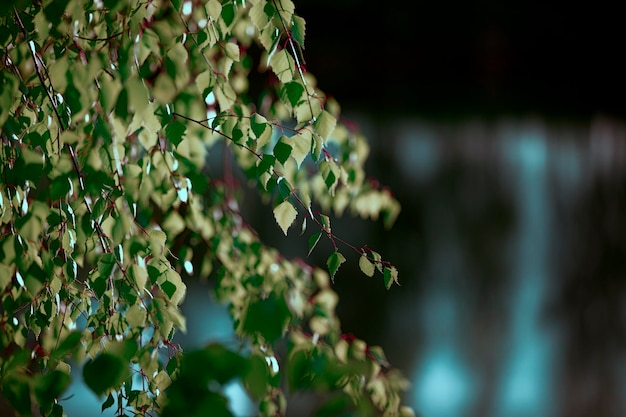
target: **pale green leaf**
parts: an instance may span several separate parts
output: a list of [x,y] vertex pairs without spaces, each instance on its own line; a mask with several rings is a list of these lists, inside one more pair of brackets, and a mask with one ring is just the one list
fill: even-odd
[[136,287],[140,294],[142,294],[145,288],[148,277],[147,269],[136,264],[132,264],[129,268],[129,274]]
[[207,14],[207,16],[213,19],[214,20],[219,19],[222,10],[222,6],[220,2],[217,0],[210,0],[206,3],[205,7]]
[[328,111],[324,110],[318,116],[314,123],[314,127],[319,135],[320,135],[325,142],[329,137],[335,128],[337,122],[334,116],[331,115]]
[[215,82],[213,71],[209,70],[205,70],[207,71],[202,72],[196,76],[195,83],[200,93],[200,94],[204,94],[206,89],[210,89],[214,86]]
[[276,221],[286,236],[289,228],[295,220],[297,215],[297,211],[289,201],[285,200],[274,208],[273,212],[275,217]]
[[268,16],[265,10],[265,5],[268,4],[264,1],[259,1],[250,8],[249,15],[252,21],[258,30],[260,30],[266,26],[269,22],[272,16]]
[[240,58],[240,51],[238,46],[236,43],[228,42],[224,44],[224,49],[225,55],[235,62],[239,62]]
[[375,271],[375,266],[368,258],[366,254],[362,254],[359,260],[359,266],[362,272],[369,277],[372,277]]
[[286,83],[292,81],[294,77],[293,72],[294,65],[293,64],[293,59],[285,49],[283,49],[275,53],[270,60],[270,64],[275,74],[281,82]]
[[291,137],[291,141],[293,149],[291,155],[296,162],[299,168],[306,157],[309,153],[311,148],[311,131],[307,129],[303,129],[297,134]]
[[125,316],[128,323],[131,327],[140,327],[144,325],[146,321],[147,313],[146,309],[139,303],[130,307],[126,312]]
[[154,256],[158,257],[163,255],[165,250],[166,234],[161,230],[153,229],[149,231],[149,247],[151,252]]

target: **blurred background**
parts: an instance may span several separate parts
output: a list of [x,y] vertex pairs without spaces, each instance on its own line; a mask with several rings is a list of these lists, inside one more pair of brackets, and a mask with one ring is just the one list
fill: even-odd
[[[614,417],[626,415],[626,132],[626,65],[622,58],[626,36],[621,14],[601,2],[512,1],[368,2],[353,0],[295,0],[296,12],[306,20],[305,58],[308,70],[317,77],[320,88],[340,101],[343,117],[358,123],[372,146],[368,172],[392,189],[403,207],[396,224],[389,232],[378,223],[349,218],[332,219],[335,232],[356,246],[366,243],[398,266],[402,286],[386,291],[380,278],[367,279],[358,269],[356,259],[341,266],[334,286],[340,295],[338,311],[344,331],[383,347],[392,365],[402,370],[412,384],[404,400],[422,417]],[[207,287],[190,288],[185,302],[189,331],[180,340],[184,346],[198,346],[209,340],[231,340],[230,323],[223,309],[206,302]],[[292,256],[306,257],[307,241],[297,237],[286,239],[270,219],[271,211],[255,207],[249,218],[267,242]],[[230,390],[237,416],[253,415],[254,407],[242,397],[237,385]],[[307,261],[323,266],[328,252],[320,246]],[[82,405],[71,402],[91,395],[78,391],[65,408],[79,415]]]
[[338,310],[345,331],[384,347],[392,364],[402,369],[412,383],[405,400],[423,417],[626,416],[626,106],[626,65],[621,58],[626,33],[615,10],[603,2],[512,1],[371,2],[327,0],[299,0],[295,10],[306,19],[305,56],[308,70],[316,75],[320,87],[340,101],[344,116],[358,122],[372,145],[369,173],[393,189],[403,208],[394,228],[386,232],[380,224],[344,219],[335,222],[349,241],[358,245],[367,242],[399,266],[401,286],[385,291],[381,281],[363,277],[353,263],[341,270],[336,286],[341,298]]

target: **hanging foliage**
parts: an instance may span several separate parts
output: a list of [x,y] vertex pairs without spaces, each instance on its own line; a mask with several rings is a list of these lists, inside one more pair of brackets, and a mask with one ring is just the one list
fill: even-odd
[[[387,289],[399,280],[396,268],[367,246],[355,247],[332,233],[329,214],[349,214],[393,224],[400,208],[390,191],[366,179],[364,164],[370,150],[363,135],[341,123],[338,105],[318,88],[304,61],[305,23],[290,0],[204,1],[71,0],[26,2],[12,0],[0,7],[0,300],[0,374],[2,395],[19,415],[61,416],[71,363],[81,363],[85,384],[102,399],[102,410],[115,406],[119,415],[231,415],[222,385],[240,378],[262,416],[285,415],[287,392],[318,391],[330,393],[322,415],[338,415],[351,409],[361,415],[412,415],[400,402],[407,381],[388,364],[381,349],[342,333],[334,311],[338,299],[329,279],[339,279],[345,249],[360,254],[359,266],[366,276],[378,274]],[[207,162],[212,152],[222,152],[273,209],[274,220],[284,233],[308,233],[309,254],[321,239],[330,239],[333,249],[325,266],[312,266],[299,259],[288,259],[260,241],[239,210],[240,200],[229,164],[217,169]],[[210,276],[215,278],[214,296],[228,306],[241,347],[236,352],[217,344],[185,353],[173,341],[175,332],[185,331],[185,319],[179,308],[185,297],[187,279]]]

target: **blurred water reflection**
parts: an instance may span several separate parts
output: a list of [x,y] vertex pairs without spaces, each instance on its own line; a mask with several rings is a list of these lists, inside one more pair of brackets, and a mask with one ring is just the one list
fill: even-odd
[[391,357],[405,363],[414,386],[406,400],[425,417],[609,416],[625,415],[624,338],[626,270],[626,128],[618,121],[598,118],[588,122],[555,122],[531,118],[489,121],[471,120],[444,123],[425,120],[395,121],[384,126],[369,125],[369,137],[385,137],[385,144],[373,151],[386,166],[379,173],[397,191],[404,210],[388,242],[396,259],[401,258],[404,288],[397,290],[389,307],[389,322],[382,340]]

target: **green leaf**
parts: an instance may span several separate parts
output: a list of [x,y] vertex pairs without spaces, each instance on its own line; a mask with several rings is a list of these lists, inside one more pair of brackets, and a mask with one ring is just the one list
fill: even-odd
[[320,217],[320,221],[325,232],[330,233],[331,233],[331,226],[330,219],[328,216],[321,214]]
[[276,221],[284,233],[287,236],[287,231],[296,218],[297,214],[297,211],[289,201],[285,200],[273,209],[274,216]]
[[18,414],[24,417],[28,417],[32,415],[31,406],[30,388],[28,382],[24,377],[8,376],[2,381],[2,394],[4,398]]
[[278,181],[278,186],[279,194],[282,199],[285,199],[292,194],[292,187],[289,183],[284,177],[280,177]]
[[292,81],[285,84],[281,91],[281,94],[284,100],[288,102],[294,108],[301,100],[303,94],[305,90],[301,83],[296,81]]
[[240,59],[240,51],[238,45],[234,43],[230,42],[227,42],[223,44],[224,50],[224,52],[226,56],[234,61],[238,62]]
[[398,278],[398,272],[396,268],[396,267],[391,266],[393,267],[385,267],[383,272],[384,276],[384,282],[386,289],[390,289],[394,282],[395,283],[399,285]]
[[305,30],[305,21],[302,17],[294,15],[292,19],[291,33],[294,40],[299,44],[301,48],[304,48]]
[[45,375],[38,379],[35,385],[35,395],[40,405],[46,408],[52,408],[54,401],[60,397],[70,384],[72,378],[67,373],[53,369],[49,374]]
[[66,336],[59,344],[57,348],[51,353],[51,359],[62,359],[68,354],[73,352],[80,345],[82,333],[78,331],[73,331]]
[[311,139],[312,141],[311,131],[308,129],[302,129],[298,134],[292,136],[291,140],[293,144],[293,150],[291,155],[296,162],[299,168],[306,157],[309,153],[311,149]]
[[186,126],[178,120],[175,120],[166,126],[165,130],[165,134],[168,141],[173,144],[174,148],[178,146],[182,140],[186,130]]
[[129,365],[119,356],[106,353],[102,353],[93,360],[88,360],[83,367],[83,378],[86,384],[95,394],[99,396],[103,394],[109,389],[118,387],[129,375]]
[[270,62],[272,69],[281,82],[288,83],[292,81],[294,76],[293,71],[292,63],[293,59],[289,54],[286,49],[282,49],[274,54],[271,59]]
[[337,179],[333,171],[332,170],[328,170],[328,173],[325,179],[325,183],[329,191],[334,188],[335,184],[336,186]]
[[101,412],[103,412],[107,409],[114,405],[114,399],[112,393],[109,393],[108,397],[107,398],[103,403],[101,407]]
[[261,334],[265,340],[270,344],[281,336],[287,323],[291,317],[289,309],[283,297],[277,296],[272,293],[267,298],[258,300],[250,305],[246,313],[243,325],[244,330],[250,334]]
[[366,254],[362,254],[359,260],[359,266],[362,272],[369,277],[372,277],[375,271],[375,266],[368,258]]
[[284,165],[287,160],[291,154],[292,147],[283,141],[287,138],[283,136],[276,144],[273,150],[274,155],[279,162]]
[[177,289],[176,285],[168,281],[164,281],[161,285],[161,289],[167,294],[168,298],[172,299],[172,297],[175,293]]
[[307,256],[310,256],[313,250],[316,246],[320,239],[323,231],[319,231],[311,236],[309,239],[308,243],[309,249]]
[[126,312],[125,316],[126,320],[131,327],[140,327],[144,325],[146,321],[147,313],[146,309],[140,304],[135,304],[129,308]]
[[316,131],[322,138],[325,142],[327,140],[335,128],[336,124],[336,119],[328,111],[324,110],[317,118],[314,123],[314,127]]
[[44,13],[48,21],[55,27],[60,23],[61,19],[66,7],[70,0],[60,0],[58,1],[50,2],[44,9]]
[[329,272],[331,276],[331,279],[334,283],[334,277],[336,273],[339,268],[346,260],[344,256],[339,252],[335,251],[328,257],[327,261],[327,265]]
[[227,3],[229,4],[224,4],[222,5],[221,16],[226,26],[230,26],[233,22],[235,17],[236,12],[234,3]]
[[130,277],[132,281],[136,285],[136,289],[141,293],[143,293],[148,278],[148,274],[147,269],[140,266],[136,264],[131,264],[128,270]]
[[161,230],[155,229],[149,230],[149,248],[151,252],[154,256],[159,257],[163,255],[165,250],[165,245],[167,237],[165,233]]
[[105,253],[98,262],[98,268],[100,275],[104,278],[108,278],[111,274],[113,269],[116,264],[116,260],[113,253]]
[[256,354],[254,354],[249,357],[249,370],[244,379],[244,384],[247,390],[255,400],[258,400],[266,394],[269,383],[269,372],[267,364],[263,356]]

